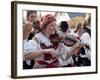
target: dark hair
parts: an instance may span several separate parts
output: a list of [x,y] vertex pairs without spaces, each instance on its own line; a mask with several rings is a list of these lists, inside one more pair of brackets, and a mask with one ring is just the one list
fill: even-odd
[[88,28],[87,27],[83,27],[84,32],[87,32],[91,38],[91,30]]
[[68,21],[61,21],[61,22],[60,26],[59,26],[62,32],[66,32],[68,30],[69,26],[67,22]]
[[33,10],[28,10],[27,13],[27,20],[29,16],[31,13],[36,13],[37,15],[37,11]]
[[78,23],[76,27],[76,30],[74,31],[75,33],[81,28],[82,24],[80,23]]
[[89,16],[88,21],[88,25],[92,24],[91,23],[91,16]]
[[85,20],[83,23],[83,28],[87,26],[87,22]]

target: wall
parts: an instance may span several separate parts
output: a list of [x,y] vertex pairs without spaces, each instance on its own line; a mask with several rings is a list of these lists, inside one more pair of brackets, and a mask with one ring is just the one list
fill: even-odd
[[[0,80],[15,80],[10,78],[11,68],[11,10],[10,12],[11,8],[10,8],[11,6],[11,0],[0,0]],[[81,75],[69,76],[53,77],[47,78],[49,77],[43,78],[35,78],[34,80],[56,80],[54,79],[63,80],[81,80],[79,79],[84,80],[100,80],[100,69],[97,70],[99,70],[98,73],[99,74],[93,74],[89,75],[91,74],[85,75]],[[44,2],[48,2],[53,3],[53,2],[57,3],[72,4],[76,4],[83,5],[81,4],[85,5],[83,4],[90,5],[97,5],[99,10],[98,10],[99,12],[97,13],[100,14],[100,5],[99,7],[100,0],[37,0],[39,1],[35,0],[31,0],[29,1],[33,1],[36,2],[34,1],[40,2],[38,1]],[[99,59],[98,57],[98,68],[100,68],[100,53],[99,55],[100,50],[99,50],[98,55]],[[98,46],[100,43],[100,37],[98,37]],[[100,31],[100,27],[98,29],[98,35],[100,34],[99,29]],[[100,20],[99,15],[98,16],[98,23]],[[28,80],[33,80],[32,78],[28,78],[30,79],[25,79]],[[98,26],[100,26],[100,25],[99,23]],[[99,48],[99,46],[97,47]]]

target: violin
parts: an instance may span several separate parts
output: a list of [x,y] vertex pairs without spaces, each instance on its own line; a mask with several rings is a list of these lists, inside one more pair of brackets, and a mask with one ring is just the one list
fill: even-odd
[[41,32],[41,29],[39,28],[40,26],[40,22],[39,21],[35,21],[34,23],[33,21],[33,26],[32,24],[33,30],[32,29],[28,37],[28,40],[31,40],[35,35],[37,33]]
[[88,44],[83,43],[78,40],[78,39],[71,35],[67,35],[64,37],[59,36],[59,34],[57,33],[54,34],[49,37],[49,38],[54,47],[54,49],[57,49],[58,44],[61,43],[65,43],[63,44],[69,47],[73,46],[74,44],[78,43],[82,46],[80,47],[86,47],[84,48],[90,49]]
[[33,26],[32,26],[34,29],[34,34],[39,33],[37,32],[41,32],[40,26],[40,22],[39,21],[35,21],[34,23],[33,21]]
[[77,39],[71,35],[68,35],[64,37],[59,36],[59,35],[60,34],[56,33],[52,35],[51,34],[49,38],[51,42],[53,45],[57,45],[62,42],[63,43],[67,46],[69,46],[69,47],[74,45],[77,41]]

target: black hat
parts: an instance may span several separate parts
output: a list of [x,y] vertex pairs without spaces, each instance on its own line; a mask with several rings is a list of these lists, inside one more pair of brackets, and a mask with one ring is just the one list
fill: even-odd
[[61,21],[60,27],[62,32],[66,32],[67,31],[69,26],[67,22],[68,21]]

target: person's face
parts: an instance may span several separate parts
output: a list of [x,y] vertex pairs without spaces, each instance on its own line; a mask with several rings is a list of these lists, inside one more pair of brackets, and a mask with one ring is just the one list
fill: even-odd
[[56,21],[54,21],[52,22],[46,26],[47,27],[43,30],[47,33],[50,34],[54,34],[56,29],[55,30],[56,26]]
[[32,13],[28,16],[28,20],[31,22],[32,22],[36,21],[37,15],[37,13]]
[[80,36],[83,32],[83,28],[81,26],[79,30],[78,29],[78,33]]
[[81,32],[82,30],[81,26],[78,31]]

